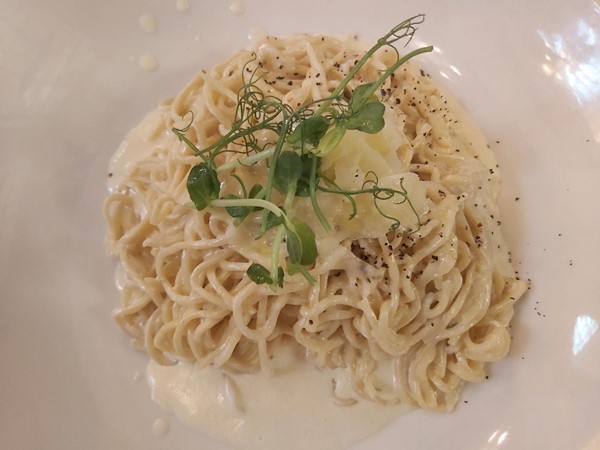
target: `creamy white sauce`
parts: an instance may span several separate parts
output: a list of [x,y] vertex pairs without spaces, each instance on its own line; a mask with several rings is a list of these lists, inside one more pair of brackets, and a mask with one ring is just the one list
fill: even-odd
[[190,10],[190,4],[188,0],[177,0],[176,3],[177,10],[181,12],[186,12]]
[[252,43],[256,43],[261,41],[265,39],[267,37],[267,33],[265,29],[261,27],[252,27],[249,32],[248,34],[248,38]]
[[239,1],[235,1],[231,3],[230,7],[230,11],[234,14],[238,15],[242,15],[245,11],[245,6],[243,2]]
[[158,60],[154,55],[150,54],[144,54],[140,56],[139,61],[139,66],[145,71],[150,72],[155,71],[158,67]]
[[[154,401],[167,410],[173,411],[180,420],[217,440],[224,441],[237,448],[252,450],[302,450],[310,448],[329,450],[345,448],[377,432],[408,408],[400,405],[385,406],[362,400],[354,401],[349,379],[341,369],[319,370],[309,363],[298,361],[284,368],[280,367],[274,375],[256,374],[224,374],[222,370],[214,367],[200,368],[195,365],[180,363],[174,366],[161,366],[154,362],[149,363],[147,373]],[[339,406],[335,404],[333,394],[334,379],[336,397],[346,399],[351,406]]]
[[166,419],[162,418],[159,418],[154,421],[152,428],[152,432],[156,435],[159,436],[165,435],[170,429],[170,424]]
[[132,381],[138,382],[142,380],[143,379],[143,375],[141,371],[136,371],[133,375],[132,379],[134,380]]
[[[134,165],[140,160],[150,154],[155,147],[166,144],[170,134],[165,129],[161,109],[156,109],[148,113],[139,125],[132,129],[121,144],[109,162],[109,172],[111,175],[108,179],[108,188],[112,192],[122,180],[127,176]],[[125,281],[124,274],[119,275],[117,270],[117,285],[121,281]]]
[[137,21],[142,29],[143,30],[148,33],[155,33],[157,28],[156,20],[154,16],[148,13],[142,13]]

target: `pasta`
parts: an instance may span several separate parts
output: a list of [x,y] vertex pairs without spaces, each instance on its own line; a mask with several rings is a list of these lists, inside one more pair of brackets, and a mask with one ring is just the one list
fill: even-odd
[[[106,238],[108,252],[120,259],[121,304],[114,313],[115,320],[153,359],[162,364],[185,361],[217,366],[230,373],[258,371],[274,374],[272,358],[284,341],[293,341],[317,367],[340,367],[350,371],[355,396],[384,404],[404,402],[432,410],[452,411],[464,383],[483,380],[487,363],[505,358],[510,346],[509,326],[514,304],[527,288],[515,275],[501,232],[497,202],[500,181],[496,162],[480,132],[454,99],[441,91],[419,67],[410,61],[400,66],[377,91],[385,105],[385,128],[375,135],[349,130],[332,151],[322,157],[320,172],[345,189],[360,189],[377,178],[380,185],[405,189],[410,201],[374,202],[372,195],[355,196],[357,215],[349,221],[353,206],[345,197],[321,191],[316,195],[333,228],[329,233],[319,224],[309,198],[296,198],[292,214],[305,220],[315,232],[318,256],[310,271],[314,284],[298,273],[285,276],[285,283],[277,289],[251,281],[246,272],[251,263],[270,265],[274,231],[255,238],[261,215],[258,211],[239,225],[225,208],[208,207],[200,211],[190,207],[186,179],[200,158],[170,130],[176,126],[199,149],[212,145],[231,130],[245,73],[260,73],[255,86],[293,108],[328,97],[365,51],[357,39],[302,35],[288,38],[268,37],[249,51],[241,51],[208,71],[202,71],[173,99],[164,102],[133,130],[113,161],[113,188],[103,207],[109,228]],[[350,92],[362,83],[374,80],[398,58],[391,48],[382,48],[362,67],[348,85]],[[226,174],[234,174],[249,186],[267,176],[268,165],[264,160],[253,165],[234,164],[240,153],[222,152],[218,162],[231,165]],[[223,178],[221,189],[231,195],[242,195],[239,183],[231,176]],[[266,146],[274,140],[271,130],[255,132],[254,141]],[[185,128],[185,114],[194,113],[189,128]],[[343,404],[353,404],[353,399],[338,399]]]

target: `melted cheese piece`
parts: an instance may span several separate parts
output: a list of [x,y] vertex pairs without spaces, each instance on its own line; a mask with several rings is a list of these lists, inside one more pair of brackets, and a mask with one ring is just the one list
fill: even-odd
[[349,202],[339,195],[322,195],[318,201],[322,209],[329,212],[334,224],[346,234],[342,239],[358,237],[371,238],[383,236],[395,222],[384,216],[395,217],[400,223],[400,230],[416,229],[418,225],[418,217],[426,212],[425,187],[416,174],[409,172],[410,158],[402,156],[411,154],[410,145],[401,131],[402,127],[398,116],[386,109],[385,118],[385,126],[379,133],[369,134],[358,131],[348,131],[338,145],[323,158],[320,170],[334,180],[341,188],[354,191],[374,187],[374,181],[380,188],[390,188],[400,192],[405,191],[410,202],[397,194],[390,198],[378,200],[377,205],[372,194],[361,194],[353,197],[356,203],[357,214],[351,221],[347,220],[352,211]]

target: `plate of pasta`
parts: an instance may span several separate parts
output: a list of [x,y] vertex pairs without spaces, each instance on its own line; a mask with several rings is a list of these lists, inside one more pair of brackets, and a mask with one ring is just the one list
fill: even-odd
[[339,449],[398,448],[522,449],[600,449],[600,430],[597,418],[600,343],[595,256],[600,250],[600,239],[594,230],[600,143],[600,8],[595,1],[551,2],[542,7],[465,2],[451,7],[429,2],[342,2],[337,0],[269,3],[139,0],[88,5],[59,0],[53,5],[12,3],[0,14],[3,147],[1,272],[6,295],[2,307],[0,432],[9,448],[84,448]]

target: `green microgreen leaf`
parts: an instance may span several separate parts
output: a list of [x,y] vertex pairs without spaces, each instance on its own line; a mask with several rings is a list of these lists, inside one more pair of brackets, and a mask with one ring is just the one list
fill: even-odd
[[191,199],[197,209],[202,210],[208,206],[212,201],[218,198],[220,190],[220,184],[215,170],[211,168],[204,162],[193,167],[188,175],[187,184],[187,189]]
[[320,140],[325,134],[329,127],[329,121],[324,116],[311,116],[299,123],[291,134],[287,137],[287,142],[298,147],[302,147],[305,143],[313,146],[317,146]]
[[286,232],[286,247],[288,252],[288,256],[290,263],[295,264],[299,264],[301,260],[302,256],[302,245],[300,237],[293,231],[288,229]]
[[269,212],[266,221],[266,230],[268,230],[271,228],[275,227],[284,223],[284,217],[283,215],[279,216],[277,216],[271,212]]
[[327,133],[321,140],[319,144],[315,150],[315,153],[320,156],[323,156],[327,154],[337,146],[343,137],[346,131],[346,127],[339,122],[336,127],[327,132]]
[[287,151],[280,154],[274,174],[274,185],[276,189],[283,193],[288,192],[292,186],[295,193],[295,187],[302,174],[303,167],[301,157],[293,151]]
[[248,197],[251,198],[262,198],[260,195],[263,189],[262,185],[258,184],[254,184],[250,190]]
[[[243,220],[251,212],[252,208],[247,206],[229,206],[225,208],[229,215],[236,218]],[[235,195],[231,194],[224,197],[227,199],[239,199],[241,198]]]
[[276,285],[281,288],[283,287],[284,279],[284,271],[282,267],[280,267],[282,266],[278,267],[277,275]]
[[292,218],[292,222],[295,228],[295,235],[299,238],[301,246],[301,257],[299,263],[305,266],[311,265],[315,263],[318,253],[314,231],[305,223],[296,218]]
[[305,178],[301,178],[298,182],[295,195],[299,197],[309,197],[310,195],[310,183],[309,179]]
[[[310,153],[307,153],[301,156],[302,164],[302,175],[298,182],[296,190],[296,196],[303,197],[309,197],[311,191],[310,187],[311,183],[312,172],[315,171],[315,183],[318,184],[319,180],[319,176],[316,172],[321,163],[321,158],[314,154]],[[315,160],[315,164],[313,168],[313,160]]]
[[292,266],[302,265],[303,266],[312,265],[316,260],[318,252],[317,251],[316,241],[314,231],[308,225],[297,218],[291,220],[294,229],[286,229],[286,246],[288,253],[288,263]]
[[385,107],[381,102],[368,102],[359,110],[358,114],[351,116],[345,124],[348,130],[356,130],[372,134],[376,133],[382,130],[385,125],[384,117]]
[[271,274],[267,268],[262,265],[257,263],[254,263],[249,266],[246,273],[251,280],[257,284],[272,284],[273,282]]
[[368,84],[363,84],[356,87],[352,94],[349,104],[350,109],[354,112],[360,111],[366,104],[370,102],[377,101],[377,98],[372,94],[371,89],[373,83],[366,83]]

